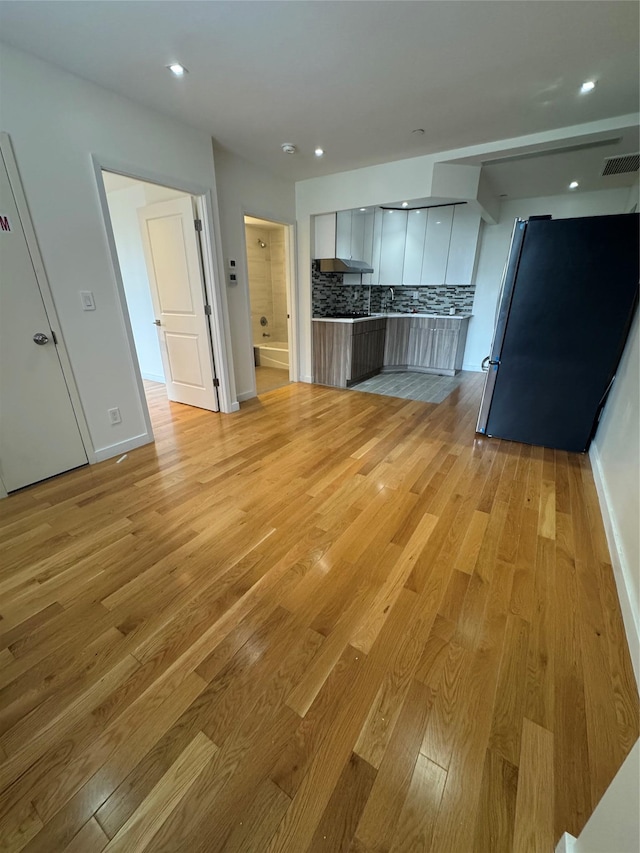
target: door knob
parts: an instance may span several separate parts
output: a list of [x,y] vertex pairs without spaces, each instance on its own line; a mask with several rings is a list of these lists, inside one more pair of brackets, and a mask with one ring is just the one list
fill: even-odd
[[46,334],[40,333],[36,333],[33,337],[33,341],[38,345],[44,345],[49,342],[49,338]]
[[161,321],[157,319],[153,321],[154,325],[159,326],[161,326]]

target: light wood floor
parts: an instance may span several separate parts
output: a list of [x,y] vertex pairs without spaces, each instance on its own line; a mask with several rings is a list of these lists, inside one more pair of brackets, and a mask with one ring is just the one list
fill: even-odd
[[588,458],[474,436],[481,378],[473,375],[438,405],[298,384],[285,386],[243,406],[237,415],[219,415],[151,398],[157,444],[33,487],[0,503],[0,769],[2,850],[15,851],[196,851],[368,853],[550,851],[563,830],[577,835],[638,735],[638,701]]
[[260,395],[268,391],[277,389],[285,385],[289,384],[289,371],[286,369],[275,368],[262,366],[256,366],[255,371],[257,393]]

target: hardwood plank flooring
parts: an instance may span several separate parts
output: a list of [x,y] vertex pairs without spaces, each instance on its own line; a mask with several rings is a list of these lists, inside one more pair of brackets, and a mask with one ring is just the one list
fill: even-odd
[[162,386],[147,385],[156,444],[31,487],[0,503],[0,849],[8,851],[157,851],[289,853],[510,853],[514,850],[550,851],[564,830],[577,836],[638,735],[638,699],[589,462],[583,457],[481,437],[473,433],[483,376],[467,373],[438,404],[294,383],[263,394],[229,416],[167,402]]

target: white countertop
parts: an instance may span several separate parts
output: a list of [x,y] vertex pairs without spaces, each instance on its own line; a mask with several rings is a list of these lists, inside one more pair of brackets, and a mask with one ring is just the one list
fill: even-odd
[[331,318],[315,317],[311,319],[316,322],[354,323],[381,318],[429,318],[452,319],[468,319],[473,315],[469,313],[450,315],[451,314],[419,313],[404,312],[400,313],[372,313],[369,317],[353,318]]

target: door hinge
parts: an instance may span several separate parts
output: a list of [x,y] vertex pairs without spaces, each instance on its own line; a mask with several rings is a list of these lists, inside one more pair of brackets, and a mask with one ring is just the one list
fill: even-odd
[[213,379],[213,384],[216,389],[220,385],[218,377]]
[[205,316],[206,315],[211,315],[212,313],[212,309],[210,305],[206,304],[204,307]]
[[200,232],[202,231],[202,220],[200,219],[195,219],[194,222],[195,231]]
[[58,343],[56,335],[54,331],[52,329],[51,332],[52,338],[55,346],[56,345],[59,344]]

